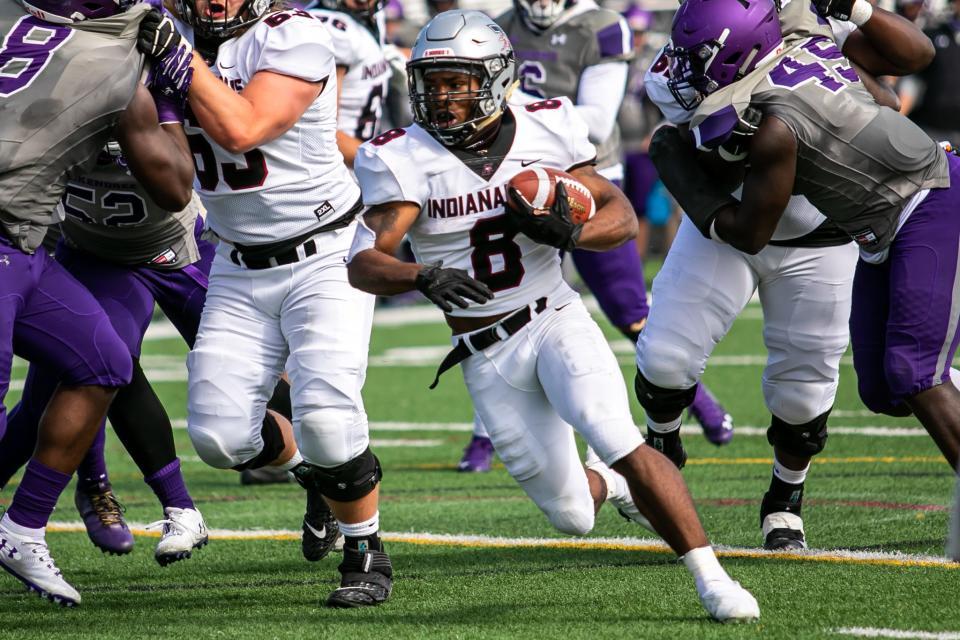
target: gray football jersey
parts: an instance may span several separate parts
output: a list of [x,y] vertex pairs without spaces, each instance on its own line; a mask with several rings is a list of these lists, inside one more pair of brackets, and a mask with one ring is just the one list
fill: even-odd
[[824,36],[805,38],[759,67],[746,78],[709,96],[697,109],[690,127],[700,148],[715,148],[727,138],[744,109],[750,105],[783,121],[796,136],[798,149],[794,194],[802,195],[869,253],[881,252],[892,241],[902,209],[920,189],[950,187],[946,155],[940,147],[907,118],[888,108],[877,105],[835,43]]
[[0,182],[0,223],[4,232],[23,250],[32,253],[40,244],[49,224],[57,222],[56,205],[65,191],[67,171],[93,159],[105,143],[119,115],[131,100],[142,69],[142,57],[135,48],[138,24],[149,7],[146,3],[134,6],[125,13],[108,18],[86,21],[67,26],[44,22],[26,13],[17,2],[7,1],[0,4],[0,27],[4,38],[0,56]]
[[[543,98],[566,96],[576,104],[582,71],[588,67],[606,62],[628,61],[633,57],[632,37],[622,17],[613,11],[598,8],[588,10],[561,21],[538,35],[526,28],[515,10],[510,10],[495,20],[507,33],[515,52],[521,89],[526,93]],[[601,170],[621,163],[620,133],[616,125],[609,138],[597,145],[597,168]]]
[[70,245],[108,261],[131,266],[148,266],[159,269],[176,269],[195,262],[199,257],[193,228],[202,208],[196,193],[183,211],[172,213],[158,207],[122,163],[122,158],[105,152],[100,154],[91,170],[80,175],[71,176],[60,204],[66,215],[61,227],[64,236]]

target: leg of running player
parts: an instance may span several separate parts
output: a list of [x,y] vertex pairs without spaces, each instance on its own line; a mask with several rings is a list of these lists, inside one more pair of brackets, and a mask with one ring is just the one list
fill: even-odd
[[647,415],[647,443],[664,453],[680,468],[685,463],[686,455],[680,440],[681,413],[692,402],[707,361],[717,343],[726,335],[736,317],[750,299],[759,281],[749,257],[726,246],[704,238],[685,218],[653,286],[653,306],[637,345],[637,396]]
[[117,387],[127,383],[131,372],[129,355],[102,309],[90,294],[43,252],[28,256],[0,240],[0,253],[9,272],[0,281],[0,326],[2,351],[0,355],[0,393],[6,394],[13,352],[56,371],[62,381],[40,420],[37,444],[33,458],[28,464],[12,502],[0,522],[0,543],[12,550],[0,555],[0,560],[7,571],[47,597],[66,604],[79,604],[80,594],[65,581],[49,556],[45,540],[45,526],[59,497],[89,446]]
[[762,382],[765,403],[772,415],[768,438],[774,448],[774,464],[769,488],[764,496],[760,512],[764,548],[776,550],[806,548],[806,543],[801,512],[804,486],[811,458],[822,450],[826,441],[826,421],[836,396],[840,360],[849,342],[848,323],[852,293],[852,275],[857,259],[857,248],[852,242],[841,246],[817,248],[767,246],[755,259],[763,268],[758,289],[764,316],[764,341],[769,355]]
[[[381,474],[379,462],[370,450],[367,418],[360,393],[364,384],[375,297],[351,287],[347,280],[345,263],[340,260],[319,271],[297,275],[293,293],[286,299],[281,316],[281,326],[290,348],[290,357],[287,364],[291,382],[295,433],[305,464],[293,470],[299,481],[309,488],[318,488],[329,504],[344,539],[344,559],[339,568],[342,575],[341,586],[327,598],[327,606],[350,607],[380,604],[389,597],[392,586],[392,568],[379,536],[379,481]],[[329,238],[329,256],[346,255],[352,241],[352,233]]]
[[[634,498],[694,574],[701,599],[712,616],[724,619],[757,617],[756,601],[728,577],[716,561],[678,471],[665,457],[642,444],[642,437],[632,422],[621,371],[600,330],[579,300],[573,299],[558,311],[549,308],[511,339],[474,355],[463,364],[464,378],[507,469],[559,530],[580,536],[592,530],[596,506],[613,492],[617,476]],[[624,475],[618,476],[605,467],[601,476],[594,470],[582,471],[570,422]]]

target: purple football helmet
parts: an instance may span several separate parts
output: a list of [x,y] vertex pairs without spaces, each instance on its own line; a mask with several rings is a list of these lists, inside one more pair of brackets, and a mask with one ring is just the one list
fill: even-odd
[[103,18],[119,14],[141,0],[21,0],[21,4],[28,12],[37,17],[48,22],[62,24],[68,24],[85,20]]
[[669,88],[681,107],[687,110],[693,110],[705,96],[740,79],[755,69],[758,63],[779,47],[782,42],[778,12],[773,0],[686,0],[677,12],[672,23],[671,40],[666,51],[671,60]]

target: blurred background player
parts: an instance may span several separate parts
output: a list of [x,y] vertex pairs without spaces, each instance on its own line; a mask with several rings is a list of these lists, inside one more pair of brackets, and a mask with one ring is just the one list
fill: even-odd
[[[345,262],[362,205],[358,188],[337,147],[337,71],[330,37],[321,21],[302,9],[279,9],[264,2],[211,3],[206,0],[180,0],[177,13],[206,42],[208,62],[193,57],[187,132],[203,165],[197,169],[198,192],[208,212],[207,223],[220,240],[211,269],[209,287],[195,346],[188,357],[188,432],[200,458],[213,467],[238,470],[272,464],[291,470],[303,486],[324,496],[345,538],[340,585],[325,600],[327,607],[377,606],[391,595],[392,568],[379,536],[379,462],[370,450],[368,428],[361,393],[365,375],[374,299],[348,285]],[[291,381],[293,431],[264,421],[266,405],[285,366]],[[164,17],[153,27],[149,57],[163,56],[167,50],[190,47],[172,28],[172,21]]]
[[[637,348],[636,396],[647,413],[648,440],[654,440],[681,467],[686,458],[679,431],[682,409],[690,399],[712,352],[754,293],[759,294],[764,320],[763,339],[769,355],[762,381],[763,397],[772,417],[768,437],[775,455],[771,479],[759,509],[764,548],[771,549],[803,548],[807,545],[801,512],[810,459],[825,447],[828,417],[834,403],[839,377],[839,363],[849,341],[848,323],[856,250],[849,237],[800,196],[792,199],[770,244],[753,257],[702,235],[685,219],[654,285],[654,305]],[[859,26],[832,20],[832,28],[809,4],[789,3],[778,16],[789,42],[812,35],[837,40],[874,74],[920,69],[929,62],[929,49],[920,30],[898,16],[877,10],[871,20]],[[681,126],[694,117],[670,88],[669,50],[660,53],[648,72],[645,85],[668,119]],[[743,126],[719,151],[720,165],[733,166],[749,146],[749,128]],[[879,98],[895,103],[891,93],[874,82]],[[879,52],[907,52],[893,64]]]
[[[72,175],[59,205],[65,213],[56,260],[96,297],[134,360],[133,381],[119,390],[108,412],[113,427],[159,499],[165,515],[162,534],[154,556],[162,566],[190,555],[192,549],[207,543],[206,527],[186,488],[176,453],[170,419],[146,378],[139,362],[143,338],[157,303],[188,343],[192,347],[205,297],[213,245],[199,237],[203,227],[200,202],[192,192],[193,161],[182,126],[184,93],[170,87],[152,86],[151,92],[165,137],[154,137],[150,155],[134,158],[141,179],[134,178],[117,141],[108,142],[90,171]],[[122,517],[122,509],[111,488],[104,456],[105,428],[103,424],[78,469],[75,502],[91,540],[101,550],[116,554],[129,553],[135,541]],[[10,413],[10,428],[0,444],[0,486],[4,486],[32,453],[41,416],[59,381],[55,374],[33,363],[28,372],[21,401]],[[150,127],[149,118],[130,123],[136,127]]]
[[[532,99],[566,96],[572,101],[589,128],[591,141],[598,147],[598,172],[618,186],[622,186],[623,170],[617,117],[625,92],[629,62],[633,56],[632,34],[623,16],[600,7],[592,0],[515,0],[513,9],[497,18],[515,47],[521,91]],[[634,243],[628,243],[608,251],[596,252],[575,249],[571,254],[579,273],[612,324],[635,343],[649,313],[642,263]],[[705,387],[701,385],[698,396],[689,409],[703,427],[708,440],[719,445],[729,441],[733,433],[732,419]],[[459,466],[461,471],[484,471],[489,469],[492,450],[481,420],[474,419],[474,436],[465,451]]]
[[[441,364],[437,376],[460,363],[469,393],[510,473],[559,531],[583,536],[593,528],[595,511],[609,497],[644,513],[692,571],[703,606],[715,619],[744,621],[759,618],[757,601],[725,573],[713,554],[679,473],[663,455],[644,445],[631,417],[621,371],[597,324],[561,275],[559,250],[580,246],[599,251],[630,242],[636,231],[636,217],[622,192],[592,168],[597,152],[577,111],[566,98],[507,106],[517,72],[511,45],[499,26],[479,11],[451,11],[437,15],[420,33],[408,69],[416,125],[392,130],[361,146],[355,167],[368,208],[350,253],[350,282],[380,296],[418,289],[445,311],[454,347]],[[532,158],[540,167],[567,170],[592,193],[598,213],[585,223],[573,223],[563,185],[558,185],[554,205],[540,216],[508,184]],[[586,472],[580,462],[571,424],[591,445],[598,457]],[[403,236],[409,233],[419,264],[401,262],[393,256]],[[467,201],[464,209],[447,205]]]
[[[5,2],[0,9],[0,27],[4,34],[3,66],[16,59],[36,62],[0,79],[6,109],[25,114],[38,105],[66,105],[61,112],[39,120],[8,118],[0,120],[0,185],[3,195],[0,211],[0,384],[0,400],[7,394],[14,353],[53,373],[60,381],[40,418],[36,448],[9,506],[0,520],[0,566],[42,596],[65,605],[80,604],[80,595],[65,579],[49,553],[44,530],[57,501],[90,446],[117,388],[131,381],[131,354],[93,295],[39,247],[49,225],[58,221],[57,204],[65,191],[68,169],[89,167],[118,123],[117,136],[135,174],[140,153],[150,156],[154,145],[166,143],[150,93],[138,84],[143,66],[136,44],[138,25],[148,8],[110,0],[75,2],[34,0],[30,3]],[[67,77],[63,71],[82,58],[84,74]],[[6,410],[0,405],[0,432],[6,429]]]

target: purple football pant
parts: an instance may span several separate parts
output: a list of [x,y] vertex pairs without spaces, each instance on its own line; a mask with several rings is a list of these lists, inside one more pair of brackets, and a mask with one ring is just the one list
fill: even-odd
[[6,413],[2,403],[9,388],[13,354],[49,370],[66,384],[77,386],[92,385],[119,387],[129,382],[132,372],[132,363],[128,352],[103,309],[90,292],[43,251],[28,255],[15,248],[4,236],[0,234],[0,437],[6,430]]
[[625,155],[624,163],[625,177],[623,191],[633,206],[638,218],[646,217],[648,199],[659,178],[655,166],[647,153],[639,152],[630,152]]
[[[642,262],[634,242],[631,241],[610,251],[598,252],[576,249],[572,253],[572,258],[579,274],[595,297],[601,309],[612,324],[623,332],[632,325],[645,319],[649,314]],[[612,181],[619,187],[619,181]]]
[[[57,251],[57,260],[87,288],[99,302],[123,343],[127,359],[140,356],[143,337],[151,320],[156,302],[191,347],[195,340],[208,283],[207,276],[216,249],[211,243],[197,240],[201,259],[181,269],[163,271],[146,267],[134,267],[112,264],[61,243]],[[4,486],[29,457],[35,443],[37,423],[59,380],[55,372],[44,367],[30,365],[21,401],[10,413],[10,431],[0,444],[0,487]]]
[[861,400],[873,412],[902,414],[894,409],[905,399],[949,380],[951,364],[958,345],[960,306],[960,158],[950,154],[951,188],[932,190],[899,231],[890,247],[889,258],[883,264],[873,265],[861,260],[858,264],[853,287],[853,304],[850,323],[854,362]]

